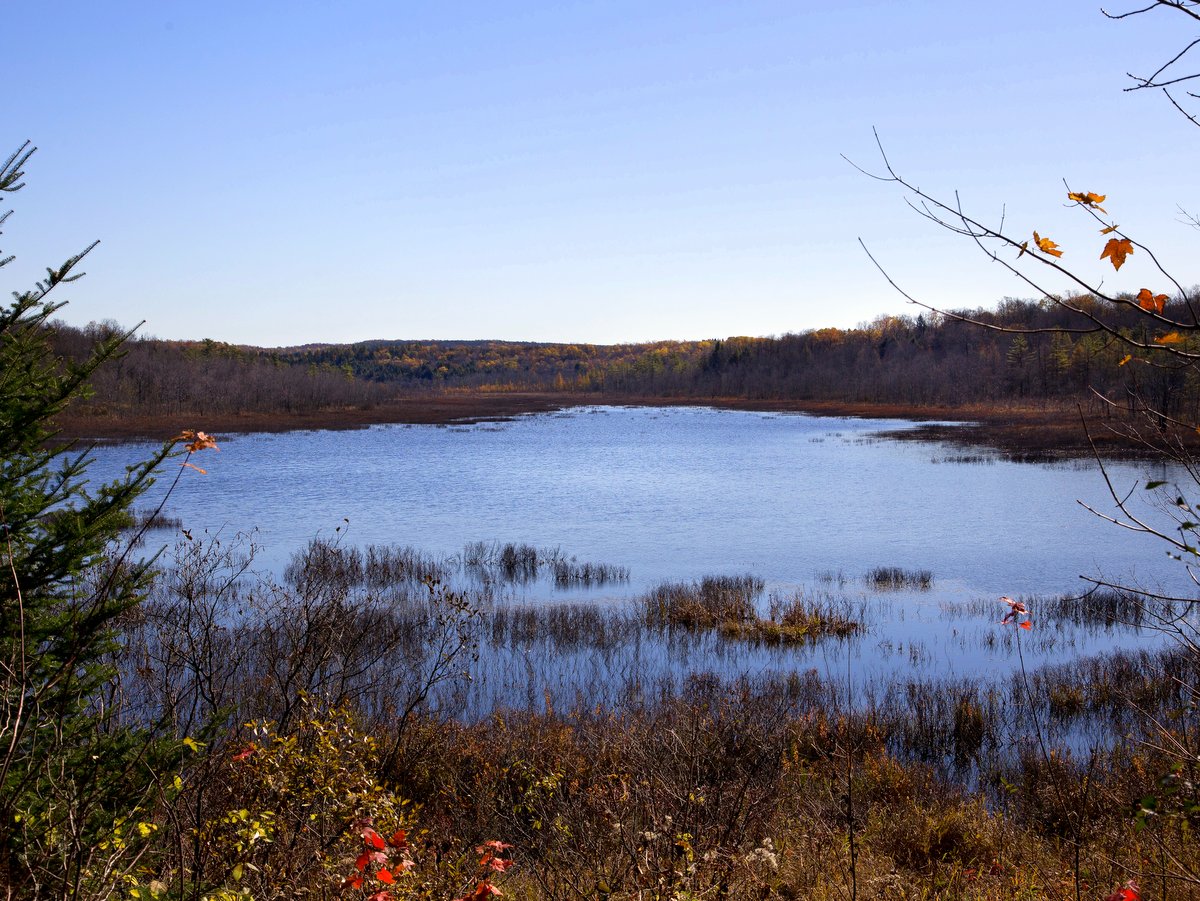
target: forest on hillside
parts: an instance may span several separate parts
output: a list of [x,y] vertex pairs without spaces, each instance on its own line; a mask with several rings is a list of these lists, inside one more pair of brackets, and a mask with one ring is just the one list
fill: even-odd
[[[1077,314],[1053,302],[1007,299],[990,309],[882,317],[854,329],[824,328],[779,336],[607,345],[489,341],[375,341],[269,349],[208,341],[171,341],[151,338],[130,340],[122,357],[96,374],[93,397],[73,407],[73,414],[100,417],[308,412],[374,408],[399,398],[442,391],[599,393],[642,398],[724,398],[851,402],[937,407],[1024,404],[1094,399],[1097,392],[1111,399],[1147,398],[1164,414],[1184,418],[1200,416],[1200,388],[1188,369],[1164,358],[1159,366],[1123,366],[1129,348],[1091,323],[1085,312],[1100,301],[1076,297]],[[82,360],[96,342],[120,330],[113,322],[78,329],[61,323],[52,326],[53,349],[65,360]],[[1131,297],[1125,327],[1132,332],[1146,328]]]

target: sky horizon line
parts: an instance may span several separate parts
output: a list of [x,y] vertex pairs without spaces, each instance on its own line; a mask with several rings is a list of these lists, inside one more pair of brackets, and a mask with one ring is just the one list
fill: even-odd
[[1126,93],[1129,72],[1152,72],[1187,43],[1170,14],[1106,19],[1093,0],[1016,0],[1002,7],[937,0],[908,4],[853,0],[818,8],[779,0],[740,3],[612,0],[497,5],[356,0],[334,6],[263,3],[155,7],[119,0],[102,4],[19,5],[6,19],[11,68],[30,74],[6,108],[10,152],[27,135],[39,146],[3,237],[11,285],[26,287],[71,252],[101,237],[66,319],[141,321],[155,334],[206,335],[231,343],[290,345],[406,333],[548,341],[568,334],[598,345],[653,340],[655,335],[766,335],[855,324],[912,310],[871,263],[859,238],[905,291],[936,308],[977,307],[1028,291],[966,241],[919,219],[898,189],[862,174],[882,169],[875,133],[898,171],[936,197],[955,198],[987,223],[1006,217],[1016,235],[1049,234],[1066,253],[1063,261],[1115,291],[1162,290],[1144,254],[1116,272],[1098,259],[1094,222],[1067,203],[1064,184],[1105,195],[1110,214],[1188,284],[1197,281],[1195,238],[1177,210],[1200,211],[1194,180],[1194,126],[1151,92]]

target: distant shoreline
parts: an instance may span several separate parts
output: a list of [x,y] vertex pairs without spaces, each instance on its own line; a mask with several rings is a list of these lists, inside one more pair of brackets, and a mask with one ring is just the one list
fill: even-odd
[[[71,416],[68,411],[57,419],[61,440],[162,441],[188,427],[218,435],[292,431],[357,429],[379,424],[471,424],[585,406],[693,406],[748,411],[805,413],[812,415],[874,419],[901,419],[923,423],[916,428],[886,433],[897,440],[937,440],[965,446],[989,446],[1017,459],[1089,457],[1093,453],[1078,412],[1074,407],[995,407],[991,406],[935,407],[907,404],[778,399],[634,396],[602,393],[570,394],[547,392],[450,392],[401,398],[366,409],[354,408],[301,413],[253,412],[234,414],[177,414],[169,416]],[[1105,457],[1153,457],[1141,442],[1111,430],[1122,421],[1088,417],[1087,424],[1097,450]]]

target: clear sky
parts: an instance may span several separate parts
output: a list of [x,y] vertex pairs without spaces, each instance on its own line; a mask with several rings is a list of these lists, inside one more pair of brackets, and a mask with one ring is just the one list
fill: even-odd
[[[1178,222],[1177,206],[1200,212],[1196,132],[1157,95],[1122,93],[1128,71],[1149,73],[1193,37],[1179,14],[1109,22],[1092,0],[1009,0],[1003,3],[648,0],[525,2],[64,2],[48,0],[5,9],[5,152],[29,138],[39,147],[0,246],[19,260],[5,270],[5,290],[15,290],[94,238],[102,239],[62,316],[72,322],[146,320],[145,334],[271,345],[378,338],[488,338],[609,342],[776,334],[918,311],[890,289],[856,243],[860,235],[904,288],[936,305],[975,306],[1030,293],[960,240],[940,233],[906,209],[901,192],[856,173],[839,155],[875,167],[874,125],[898,168],[928,191],[959,193],[970,210],[1052,236],[1084,271],[1103,274],[1095,225],[1064,205],[1064,185],[1110,195],[1106,205],[1123,228],[1153,244],[1189,284],[1200,280],[1197,233]],[[1134,256],[1107,287],[1166,290]]]

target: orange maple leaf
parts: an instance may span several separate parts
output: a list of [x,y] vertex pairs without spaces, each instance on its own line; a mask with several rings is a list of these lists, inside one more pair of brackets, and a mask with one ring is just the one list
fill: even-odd
[[207,449],[219,450],[214,437],[202,431],[184,430],[172,440],[176,442],[185,442],[185,449],[192,453]]
[[1058,257],[1062,256],[1063,252],[1057,249],[1059,245],[1055,242],[1048,238],[1040,237],[1035,230],[1033,234],[1034,241],[1040,251]]
[[1118,366],[1119,367],[1126,365],[1132,358],[1132,354],[1127,354],[1119,361]]
[[1100,195],[1089,192],[1069,192],[1068,199],[1088,208],[1100,210],[1102,212],[1107,212],[1098,205],[1106,199],[1106,195]]
[[1163,313],[1168,296],[1169,295],[1163,294],[1154,295],[1148,288],[1142,288],[1139,292],[1137,296],[1139,307],[1159,314]]
[[1135,251],[1131,241],[1126,238],[1121,239],[1111,238],[1106,244],[1099,259],[1110,258],[1115,270],[1119,270],[1125,261],[1126,257]]
[[[1023,629],[1028,630],[1032,630],[1032,624],[1029,618],[1029,611],[1025,603],[1019,600],[1015,600],[1008,596],[1000,597],[1000,601],[1009,607],[1009,611],[1005,615],[999,623],[1005,625],[1011,623]],[[1019,620],[1021,616],[1027,617],[1024,621]]]
[[1115,224],[1104,228],[1100,230],[1100,234],[1104,235],[1109,234],[1117,230],[1118,226]]
[[1185,338],[1177,332],[1170,332],[1170,333],[1157,337],[1153,340],[1158,344],[1179,344],[1184,342]]

